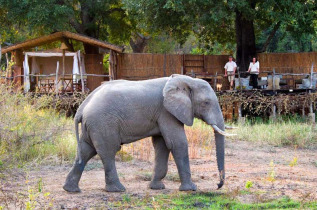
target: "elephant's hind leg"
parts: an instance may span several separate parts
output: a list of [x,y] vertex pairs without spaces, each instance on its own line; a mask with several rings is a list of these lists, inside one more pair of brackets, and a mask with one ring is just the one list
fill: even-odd
[[115,164],[115,153],[113,156],[103,157],[102,158],[101,156],[105,171],[106,183],[106,191],[109,192],[123,192],[126,190],[124,186],[121,183],[118,177],[118,176]]
[[106,191],[109,192],[123,192],[126,190],[125,188],[121,183],[118,176],[115,163],[115,156],[117,152],[120,148],[120,144],[117,143],[121,141],[118,139],[120,138],[115,135],[110,135],[108,136],[100,134],[95,133],[92,138],[93,138],[93,142],[96,149],[97,153],[100,157],[104,166],[105,175],[106,183]]
[[66,179],[66,181],[63,187],[63,189],[69,192],[80,192],[80,189],[78,185],[79,181],[84,170],[86,164],[91,158],[97,154],[95,149],[85,141],[81,140],[81,153],[82,161],[80,164],[77,156],[74,164]]
[[165,185],[163,184],[162,179],[166,176],[168,168],[168,159],[170,151],[166,146],[164,139],[160,136],[154,136],[152,137],[152,141],[155,151],[155,164],[154,171],[151,183],[150,184],[150,188],[153,189],[165,189]]

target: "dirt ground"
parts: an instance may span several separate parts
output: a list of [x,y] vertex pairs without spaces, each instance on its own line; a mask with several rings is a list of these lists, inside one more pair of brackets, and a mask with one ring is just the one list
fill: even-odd
[[[234,197],[242,202],[260,202],[278,198],[286,195],[297,200],[317,200],[317,151],[313,150],[276,147],[260,144],[239,141],[227,140],[226,149],[226,182],[224,186],[220,191]],[[120,200],[126,194],[139,197],[161,194],[174,194],[178,192],[179,183],[176,166],[174,161],[169,161],[169,171],[167,176],[164,181],[166,189],[157,191],[151,190],[148,187],[150,177],[153,167],[153,161],[143,161],[135,159],[128,162],[117,162],[117,168],[121,181],[125,186],[127,190],[125,193],[105,193],[104,174],[100,159],[93,159],[87,166],[80,183],[81,193],[75,194],[66,193],[62,188],[66,176],[71,166],[70,164],[63,164],[56,166],[39,166],[35,168],[30,168],[28,172],[10,173],[2,177],[0,198],[3,202],[5,195],[23,194],[27,193],[26,186],[36,186],[44,192],[50,192],[49,198],[56,208],[83,208],[96,206],[100,206],[110,201]],[[216,191],[218,180],[215,152],[213,149],[211,156],[190,160],[193,181],[197,184],[198,191],[207,192]],[[249,190],[249,193],[240,193],[246,190],[245,186],[247,181],[251,181],[253,185]]]

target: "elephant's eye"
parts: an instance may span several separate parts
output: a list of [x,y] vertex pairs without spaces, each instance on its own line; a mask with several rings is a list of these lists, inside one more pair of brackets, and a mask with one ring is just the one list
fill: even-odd
[[206,105],[206,106],[210,104],[210,102],[206,101],[205,100],[204,105]]

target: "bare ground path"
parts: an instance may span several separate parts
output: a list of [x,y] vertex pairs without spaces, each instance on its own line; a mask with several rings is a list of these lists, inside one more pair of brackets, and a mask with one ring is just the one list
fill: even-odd
[[[227,140],[226,149],[226,184],[220,192],[225,193],[243,202],[260,202],[278,198],[286,195],[297,200],[317,200],[317,150],[298,149],[272,146],[247,142]],[[117,162],[118,171],[121,181],[128,190],[124,193],[108,193],[104,191],[104,173],[100,160],[94,159],[87,166],[80,183],[81,193],[75,194],[66,193],[62,188],[66,176],[71,166],[70,164],[64,164],[56,166],[39,166],[35,168],[30,167],[26,172],[17,171],[2,175],[1,186],[0,202],[17,202],[14,204],[9,204],[13,207],[19,205],[20,199],[13,200],[19,194],[25,197],[28,192],[27,189],[35,186],[35,192],[39,187],[44,192],[49,192],[50,194],[47,199],[51,201],[55,208],[82,208],[98,206],[105,206],[108,202],[122,199],[126,195],[137,197],[153,196],[159,194],[173,194],[178,193],[179,182],[176,167],[174,161],[169,161],[169,171],[167,176],[164,181],[166,189],[157,191],[150,190],[148,186],[153,166],[153,162],[142,161],[134,159],[128,162]],[[194,181],[197,185],[199,191],[205,192],[216,191],[218,180],[218,176],[216,164],[215,152],[213,149],[211,156],[198,159],[192,159],[190,162]],[[251,181],[253,185],[250,189],[248,193],[241,193],[245,188],[247,181]]]

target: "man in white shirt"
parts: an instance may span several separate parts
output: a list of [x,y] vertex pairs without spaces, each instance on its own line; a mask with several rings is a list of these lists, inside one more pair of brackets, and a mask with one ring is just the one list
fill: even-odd
[[250,79],[251,87],[252,85],[254,89],[257,89],[258,87],[258,75],[260,72],[259,67],[259,63],[256,58],[257,57],[253,57],[252,60],[252,61],[249,66],[248,72],[249,72],[251,77]]
[[231,56],[229,56],[229,60],[226,64],[224,68],[225,68],[225,76],[228,76],[228,80],[230,84],[230,90],[234,89],[233,88],[233,84],[235,76],[235,72],[237,67],[236,63],[233,61],[233,57]]

